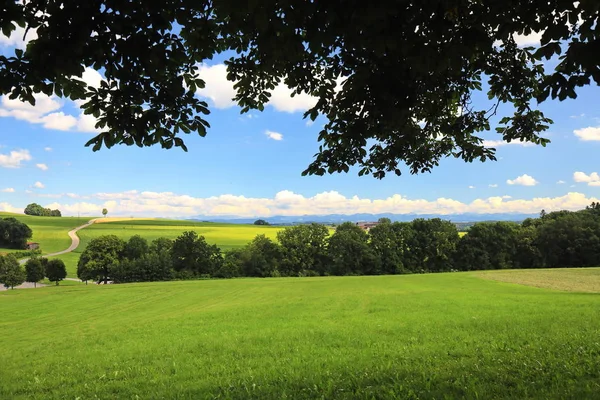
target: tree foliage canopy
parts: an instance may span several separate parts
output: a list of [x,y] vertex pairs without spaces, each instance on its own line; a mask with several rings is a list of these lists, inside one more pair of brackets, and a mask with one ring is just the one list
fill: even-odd
[[6,218],[0,218],[0,247],[6,247],[18,249],[23,249],[27,246],[27,241],[32,237],[33,233],[29,226],[13,217]]
[[[305,118],[327,117],[327,122],[319,134],[320,148],[304,174],[344,172],[357,165],[360,173],[383,177],[387,171],[400,174],[404,163],[412,174],[431,170],[443,157],[452,156],[468,161],[495,159],[494,149],[485,147],[479,133],[495,127],[503,141],[521,140],[543,145],[549,141],[540,136],[552,121],[536,108],[538,101],[576,97],[577,88],[600,81],[600,29],[597,23],[600,5],[596,0],[536,1],[413,0],[333,1],[275,0],[240,2],[229,0],[179,0],[127,2],[108,0],[65,0],[57,2],[30,0],[3,4],[0,30],[8,35],[18,26],[37,30],[37,38],[11,56],[0,56],[0,93],[34,103],[33,93],[54,94],[74,100],[85,100],[83,111],[96,117],[101,133],[87,143],[94,151],[118,144],[186,148],[181,134],[207,134],[209,106],[195,95],[206,84],[198,75],[198,65],[220,54],[227,58],[228,79],[236,82],[236,100],[243,112],[264,108],[277,84],[283,82],[296,93],[306,93],[316,98],[316,104],[306,112]],[[106,78],[98,88],[88,87],[80,78],[86,66],[102,72]],[[514,36],[543,32],[538,48],[518,46]],[[483,90],[490,102],[475,108],[472,97]],[[541,62],[554,56],[560,57],[555,70],[546,70]]]

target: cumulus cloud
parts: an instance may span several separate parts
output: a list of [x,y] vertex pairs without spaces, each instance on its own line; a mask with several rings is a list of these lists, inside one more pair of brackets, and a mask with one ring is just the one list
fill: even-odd
[[[205,88],[199,89],[198,94],[199,96],[210,99],[214,106],[221,109],[232,107],[236,103],[232,100],[236,94],[234,86],[234,82],[227,80],[227,72],[225,64],[220,64],[209,66],[202,64],[199,68],[199,75],[205,82]],[[270,101],[267,104],[279,111],[292,113],[300,111],[305,111],[315,105],[317,100],[316,98],[303,93],[292,96],[292,90],[287,87],[284,83],[279,83],[271,93]]]
[[587,128],[577,129],[579,130],[574,130],[574,134],[578,137],[583,141],[600,141],[600,127],[585,127]]
[[36,167],[44,171],[47,171],[49,169],[47,165],[42,163],[38,163],[40,164],[36,164]]
[[8,193],[14,193],[15,191],[15,189],[13,188],[6,188],[1,190],[3,191],[1,192]]
[[[168,192],[131,191],[114,193],[98,193],[87,196],[79,196],[74,194],[50,195],[44,197],[65,199],[43,206],[63,211],[63,215],[99,215],[103,207],[109,209],[112,216],[167,217],[187,217],[197,215],[218,217],[237,216],[252,218],[257,217],[339,214],[371,213],[416,214],[429,214],[450,215],[464,213],[491,214],[502,213],[517,213],[536,214],[543,209],[547,211],[564,209],[571,210],[581,209],[597,199],[574,191],[560,197],[544,197],[528,199],[513,199],[509,196],[499,196],[477,199],[469,203],[443,197],[431,200],[410,198],[397,194],[381,199],[372,199],[355,196],[348,197],[336,191],[321,192],[311,197],[285,190],[277,193],[272,198],[255,198],[229,194],[204,198],[200,198]],[[84,201],[69,202],[79,197],[88,199]]]
[[53,149],[50,147],[46,147],[43,149],[47,152],[51,152]]
[[24,208],[19,208],[15,207],[10,204],[6,202],[0,202],[0,211],[14,213],[22,213],[23,209]]
[[[100,132],[95,128],[96,118],[91,115],[85,115],[81,112],[75,116],[60,110],[64,107],[65,102],[61,100],[55,95],[49,96],[39,93],[34,95],[35,105],[15,99],[11,100],[7,95],[0,98],[0,117],[10,117],[36,124],[41,124],[44,128],[48,129],[64,131],[89,132]],[[90,68],[86,68],[81,79],[90,86],[97,87],[104,78],[96,71]],[[82,101],[69,102],[78,107],[85,102],[83,100]],[[45,151],[51,151],[51,147],[46,147]]]
[[526,174],[525,174],[518,177],[513,180],[507,180],[506,182],[510,185],[532,186],[536,186],[539,182],[537,181],[532,177]]
[[25,161],[30,161],[32,158],[28,150],[14,150],[7,154],[0,154],[0,167],[9,168],[20,168]]
[[280,141],[283,140],[283,135],[280,133],[268,130],[266,130],[265,133],[266,136],[271,139],[276,141]]
[[29,41],[37,39],[37,33],[35,29],[30,29],[25,36],[26,29],[21,27],[17,26],[15,30],[9,35],[11,36],[6,36],[0,32],[0,47],[14,47],[24,49]]
[[528,35],[522,35],[514,34],[513,37],[517,45],[521,47],[530,46],[539,46],[541,43],[541,38],[544,32],[534,32]]
[[33,185],[36,188],[42,189],[45,188],[45,185],[42,183],[38,181]]
[[490,184],[489,187],[492,188],[497,188],[498,186],[498,184]]
[[589,187],[590,186],[600,186],[600,175],[596,172],[594,172],[588,175],[583,172],[578,171],[573,174],[573,178],[575,182],[582,183],[587,183]]
[[556,184],[565,184],[566,182],[562,180],[560,180],[556,182],[558,183]]
[[501,140],[485,140],[484,139],[483,144],[485,147],[494,148],[511,145],[515,145],[525,147],[531,147],[536,145],[533,143],[521,141],[516,141],[514,140],[510,142],[511,143]]
[[470,189],[475,189],[475,186],[471,186],[473,185],[467,187]]

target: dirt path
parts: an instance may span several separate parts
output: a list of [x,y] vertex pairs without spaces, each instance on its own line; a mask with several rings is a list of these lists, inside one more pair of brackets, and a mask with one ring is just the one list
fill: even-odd
[[[67,249],[57,252],[42,255],[45,257],[51,257],[60,255],[72,252],[78,247],[80,243],[80,239],[77,234],[78,231],[87,227],[93,224],[97,219],[94,219],[89,221],[85,224],[75,228],[68,232],[68,234],[71,239],[71,245]],[[33,288],[33,283],[29,282],[25,282],[24,284],[19,286],[15,287],[15,289],[29,288]],[[29,258],[25,258],[18,261],[21,265],[25,264]],[[79,279],[71,278],[65,278],[65,280],[80,281]],[[39,284],[38,282],[37,287],[47,286],[48,285]],[[1,286],[0,291],[5,287]]]

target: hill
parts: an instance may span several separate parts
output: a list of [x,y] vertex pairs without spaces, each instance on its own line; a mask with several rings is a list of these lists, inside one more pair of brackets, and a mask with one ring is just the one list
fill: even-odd
[[174,239],[186,231],[194,231],[204,236],[207,242],[218,245],[223,251],[243,246],[260,233],[272,239],[276,239],[277,232],[283,228],[279,227],[210,223],[177,220],[157,219],[126,219],[110,218],[105,220],[101,218],[92,225],[78,233],[81,240],[79,247],[74,252],[56,257],[65,261],[69,277],[76,277],[76,266],[80,255],[85,249],[90,240],[103,235],[115,235],[125,240],[134,235],[139,235],[150,241],[160,237],[165,237]]
[[[98,286],[54,287],[0,293],[3,317],[0,323],[0,346],[2,350],[0,398],[20,399],[31,398],[237,398],[241,399],[320,398],[358,399],[366,398],[596,398],[600,366],[599,326],[600,298],[597,294],[566,293],[481,279],[473,272],[406,276],[245,279]],[[575,270],[561,271],[564,277],[579,273]]]
[[[32,229],[33,233],[32,241],[40,243],[41,250],[45,253],[51,253],[63,250],[69,247],[71,240],[68,235],[69,231],[84,224],[94,218],[86,217],[79,218],[75,217],[47,217],[31,216],[19,214],[0,212],[0,218],[13,217],[26,224]],[[0,252],[11,252],[15,249],[0,249]]]

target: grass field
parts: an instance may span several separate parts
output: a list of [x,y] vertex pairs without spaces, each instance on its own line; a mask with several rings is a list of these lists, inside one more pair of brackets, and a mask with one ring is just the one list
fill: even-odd
[[[400,276],[246,279],[134,284],[128,285],[53,287],[0,293],[0,346],[2,350],[0,398],[125,398],[240,398],[278,399],[285,398],[395,398],[399,399],[500,398],[554,398],[575,399],[596,398],[600,392],[600,294],[562,292],[478,278],[473,272]],[[560,280],[573,274],[572,270],[561,270],[553,279]]]
[[160,237],[175,238],[185,231],[194,231],[206,238],[207,242],[218,245],[223,251],[243,246],[253,239],[257,234],[264,234],[275,241],[277,232],[283,228],[278,227],[247,225],[204,223],[190,221],[176,220],[152,219],[108,219],[101,219],[89,227],[78,232],[81,242],[79,246],[74,252],[56,257],[62,259],[65,263],[69,277],[76,277],[76,266],[80,255],[85,249],[90,240],[103,235],[115,235],[125,240],[134,235],[139,235],[150,241]]
[[[10,217],[14,217],[18,220],[28,225],[33,230],[33,236],[32,241],[40,243],[43,253],[51,253],[63,250],[70,246],[71,240],[67,233],[71,230],[86,223],[93,218],[87,217],[80,218],[74,217],[47,217],[29,216],[21,214],[13,214],[0,212],[0,218]],[[13,249],[0,249],[0,253],[15,251]]]
[[498,281],[551,289],[567,291],[573,291],[593,293],[600,293],[600,269],[594,268],[578,268],[568,270],[568,274],[563,270],[557,269],[508,270],[494,271],[482,271],[475,273],[480,277]]

